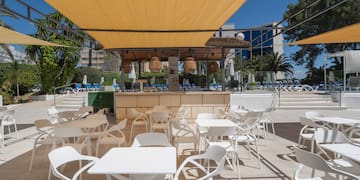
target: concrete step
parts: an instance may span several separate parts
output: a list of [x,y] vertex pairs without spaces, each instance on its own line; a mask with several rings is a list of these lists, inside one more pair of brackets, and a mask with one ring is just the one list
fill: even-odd
[[316,107],[325,107],[323,106],[335,107],[333,106],[337,107],[340,105],[336,103],[311,103],[313,104],[305,103],[299,103],[285,104],[281,103],[280,106],[281,107],[286,107],[301,106]]
[[284,102],[280,102],[280,104],[285,104],[283,105],[287,104],[290,105],[298,104],[311,105],[322,104],[326,105],[327,104],[331,105],[332,104],[339,104],[335,102],[333,102],[330,100],[327,101],[294,101]]
[[310,98],[326,98],[324,99],[328,98],[331,98],[331,96],[329,95],[280,95],[280,98],[291,98],[295,99]]
[[63,101],[59,104],[82,104],[85,102],[83,101],[71,101],[65,100],[67,101]]
[[297,98],[289,97],[291,98],[287,97],[281,97],[280,100],[282,102],[287,102],[292,101],[290,102],[297,101],[307,101],[305,102],[311,101],[309,102],[314,101],[331,101],[331,100],[330,96],[329,98],[315,97],[307,97]]
[[339,109],[343,110],[347,108],[346,107],[332,106],[282,106],[274,108],[277,110],[341,110]]
[[57,107],[55,108],[78,108],[82,107],[82,105],[74,104],[60,104],[55,106]]
[[83,101],[84,99],[84,97],[82,96],[70,96],[72,97],[68,97],[64,100],[75,101]]

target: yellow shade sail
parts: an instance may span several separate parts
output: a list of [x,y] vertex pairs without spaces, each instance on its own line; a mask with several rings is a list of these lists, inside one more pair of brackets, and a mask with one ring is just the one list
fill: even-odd
[[[206,42],[213,34],[218,29],[244,4],[246,0],[47,0],[45,1],[67,17],[81,28],[87,30],[87,33],[97,40],[103,45],[105,49],[114,48],[145,48],[168,47],[204,47]],[[199,32],[198,30],[204,30]]]
[[38,39],[35,38],[18,32],[2,27],[0,27],[0,44],[13,44],[32,45],[51,46],[68,47],[66,46]]
[[351,25],[324,33],[307,38],[297,41],[288,44],[291,45],[297,45],[314,44],[318,44],[339,43],[349,43],[360,42],[360,23],[356,24]]

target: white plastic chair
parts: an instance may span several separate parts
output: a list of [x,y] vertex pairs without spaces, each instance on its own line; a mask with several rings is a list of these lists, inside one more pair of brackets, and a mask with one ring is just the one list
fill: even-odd
[[310,149],[311,152],[314,152],[314,130],[317,126],[317,125],[314,121],[309,118],[304,117],[300,117],[300,122],[303,126],[299,133],[298,143],[298,147],[300,147],[300,143],[301,144],[303,148],[305,144],[305,140],[307,140],[311,142]]
[[10,126],[14,126],[14,132],[16,136],[16,138],[18,138],[17,129],[16,121],[14,117],[15,110],[9,110],[5,111],[5,117],[3,118],[2,125],[5,128],[7,125],[8,133],[9,134],[11,133],[11,129]]
[[[355,176],[352,174],[335,168],[320,156],[307,151],[302,150],[298,148],[294,147],[295,155],[296,153],[296,158],[299,163],[301,163],[296,170],[294,174],[294,180],[318,180],[325,179],[323,180],[339,179],[339,175],[345,176],[350,178],[351,179],[359,179],[359,177]],[[306,166],[315,170],[319,170],[325,172],[325,175],[321,177],[314,177],[312,174],[312,177],[308,178],[304,178],[300,177],[301,170],[305,167],[303,166]],[[329,173],[333,173],[336,175],[335,177],[330,175]]]
[[353,143],[360,144],[360,124],[355,124],[357,125],[354,125],[352,130],[350,131],[349,136],[350,139]]
[[45,119],[39,119],[34,122],[36,130],[37,130],[39,134],[36,138],[33,146],[32,153],[30,161],[29,171],[31,172],[36,149],[37,145],[53,145],[55,138],[53,132],[53,125],[49,120]]
[[257,131],[259,118],[260,117],[262,113],[260,112],[248,112],[244,118],[243,117],[243,122],[240,123],[238,127],[238,134],[232,137],[231,138],[235,141],[236,147],[237,150],[239,148],[237,147],[239,144],[243,144],[247,146],[248,147],[249,157],[251,157],[251,152],[253,149],[249,146],[254,144],[255,148],[255,152],[257,156],[258,162],[258,167],[261,168],[260,156],[259,151],[257,137],[255,131],[256,129]]
[[173,119],[178,118],[176,119],[180,119],[182,121],[186,121],[186,119],[185,119],[187,112],[188,114],[189,108],[187,107],[183,107],[183,106],[179,108],[177,112],[173,115]]
[[148,118],[146,114],[138,111],[135,109],[131,108],[129,111],[129,117],[133,119],[132,121],[130,135],[130,141],[132,141],[134,136],[135,131],[135,127],[138,126],[144,126],[146,127],[146,131],[148,131],[148,128],[149,122]]
[[7,158],[6,152],[5,141],[5,134],[4,129],[2,125],[3,118],[5,118],[5,112],[0,112],[0,148],[2,152],[2,154],[4,158],[5,161]]
[[[88,147],[88,154],[90,150],[89,148],[91,148],[89,143],[90,138],[88,134],[83,132],[81,128],[77,127],[67,127],[55,126],[54,129],[54,138],[55,136],[56,140],[60,140],[62,144],[62,146],[71,146],[77,150],[78,152],[82,152],[82,150],[86,147]],[[56,146],[56,141],[54,141],[53,146],[53,150]]]
[[340,131],[332,130],[324,128],[317,128],[317,129],[314,134],[314,138],[316,145],[319,150],[318,154],[322,154],[326,156],[332,164],[335,167],[344,171],[355,173],[360,177],[360,171],[359,173],[360,166],[359,164],[345,157],[340,157],[336,155],[335,156],[334,158],[329,155],[328,154],[325,150],[321,148],[320,144],[334,144],[341,143],[339,144],[346,143],[351,143],[350,139],[349,139]]
[[269,130],[269,124],[270,124],[272,129],[272,133],[275,135],[276,131],[275,133],[275,128],[273,120],[271,117],[272,108],[268,108],[262,113],[262,117],[261,115],[259,122],[259,126],[258,127],[264,130],[264,138],[266,138],[266,134]]
[[[73,147],[68,146],[64,146],[53,150],[48,154],[48,157],[50,161],[50,167],[51,171],[49,173],[49,177],[48,177],[50,180],[51,172],[55,176],[63,180],[76,180],[81,174],[83,172],[95,164],[98,159],[97,157],[89,156],[82,155],[76,151]],[[59,172],[58,168],[72,161],[79,161],[79,169],[72,177],[72,178],[67,177],[60,172]],[[83,168],[82,166],[82,161],[89,161]]]
[[153,146],[158,147],[156,146],[165,147],[172,147],[166,134],[160,133],[148,132],[150,133],[145,133],[139,134],[135,137],[134,141],[131,147],[151,147]]
[[[235,170],[235,166],[237,167],[236,171],[237,171],[239,179],[240,177],[240,169],[238,161],[238,157],[237,152],[238,152],[237,145],[232,141],[237,138],[232,139],[234,138],[231,137],[236,137],[237,133],[237,127],[210,127],[208,130],[206,142],[208,147],[214,146],[218,146],[223,147],[225,150],[226,148],[227,156],[231,156],[233,162],[231,163],[229,158],[227,157],[226,159],[231,168]],[[226,140],[224,139],[227,138]]]
[[[99,136],[96,145],[96,156],[98,156],[99,146],[101,144],[110,145],[114,145],[121,146],[121,145],[126,143],[126,137],[123,131],[123,129],[125,129],[127,121],[127,119],[124,119],[117,124],[113,126],[102,134],[102,135]],[[116,135],[114,134],[117,133]]]
[[165,111],[158,112],[155,111],[151,112],[149,116],[150,122],[150,131],[152,132],[156,130],[165,130],[163,131],[167,134],[168,138],[170,138],[169,125],[170,117],[168,112],[163,112]]
[[194,149],[197,149],[198,145],[198,138],[196,133],[192,130],[190,126],[183,122],[180,121],[183,119],[180,119],[181,117],[177,118],[173,119],[175,120],[171,120],[170,124],[172,137],[172,142],[174,143],[177,150],[180,143],[193,143],[194,145]]
[[[227,153],[225,149],[223,147],[217,146],[210,146],[206,151],[205,153],[188,157],[187,157],[179,167],[176,172],[174,176],[174,180],[178,180],[180,175],[187,164],[191,164],[200,169],[205,175],[202,177],[198,177],[197,176],[198,180],[212,179],[212,177],[219,175],[223,169]],[[208,162],[209,165],[212,161],[216,163],[215,169],[214,169],[210,171],[209,167],[204,167],[201,163],[197,162],[201,160],[209,161]]]

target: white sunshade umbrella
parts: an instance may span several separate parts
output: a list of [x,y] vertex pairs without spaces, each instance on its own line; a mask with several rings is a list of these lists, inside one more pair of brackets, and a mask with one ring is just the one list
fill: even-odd
[[214,76],[213,80],[213,84],[216,84],[216,81]]
[[253,73],[250,73],[248,76],[248,83],[252,83],[255,82],[255,77]]
[[82,84],[85,85],[87,84],[87,75],[84,75]]
[[235,74],[234,63],[233,59],[230,59],[229,62],[229,74],[230,76],[234,76]]
[[129,73],[129,78],[132,78],[130,79],[136,80],[136,73],[135,68],[133,64],[131,64],[132,68],[130,74]]
[[101,77],[100,84],[101,86],[104,82],[104,77]]

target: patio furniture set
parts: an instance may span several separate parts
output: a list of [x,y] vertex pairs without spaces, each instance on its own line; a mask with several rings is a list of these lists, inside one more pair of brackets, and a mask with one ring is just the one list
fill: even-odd
[[[35,125],[40,134],[35,141],[29,168],[31,172],[33,161],[37,160],[35,153],[37,145],[44,144],[50,144],[53,150],[48,155],[51,165],[51,174],[61,179],[66,179],[59,169],[62,165],[75,160],[89,160],[89,164],[80,163],[80,168],[72,177],[78,177],[85,171],[89,174],[101,174],[106,175],[107,179],[115,178],[120,179],[124,178],[133,179],[177,179],[183,173],[182,169],[190,163],[203,173],[203,180],[219,174],[222,170],[225,164],[229,164],[230,168],[237,172],[240,179],[240,167],[238,161],[237,151],[240,145],[246,145],[250,156],[250,145],[254,145],[260,169],[260,159],[256,131],[260,126],[263,112],[253,112],[247,109],[245,114],[240,114],[227,108],[223,110],[224,114],[199,113],[196,120],[196,130],[190,127],[186,119],[187,109],[182,107],[175,113],[165,106],[156,106],[145,112],[141,112],[134,109],[130,109],[131,126],[129,143],[133,144],[129,147],[118,147],[127,145],[126,136],[124,132],[128,121],[125,119],[110,127],[105,115],[100,111],[96,113],[91,112],[90,107],[84,107],[75,112],[55,112],[56,110],[49,108],[48,113],[53,117],[52,121],[44,119],[35,121]],[[177,169],[177,160],[180,143],[192,143],[199,154],[187,157]],[[146,132],[142,132],[135,135],[135,129],[142,125]],[[104,145],[111,145],[111,149],[99,158],[104,150]],[[201,149],[199,145],[200,139],[204,139],[205,148]],[[80,155],[86,151],[87,155]]]
[[[358,140],[358,136],[360,120],[343,117],[329,117],[317,112],[307,112],[305,117],[301,117],[300,122],[304,125],[300,132],[299,136],[298,147],[295,148],[295,152],[297,159],[301,164],[297,169],[293,179],[300,180],[305,178],[300,177],[300,171],[303,169],[304,165],[314,169],[315,170],[319,170],[325,172],[325,176],[314,176],[313,172],[310,178],[305,179],[317,179],[321,178],[326,179],[337,179],[341,178],[346,179],[360,179],[360,144]],[[309,151],[299,149],[301,148],[305,148],[305,141],[310,141],[310,146]]]

